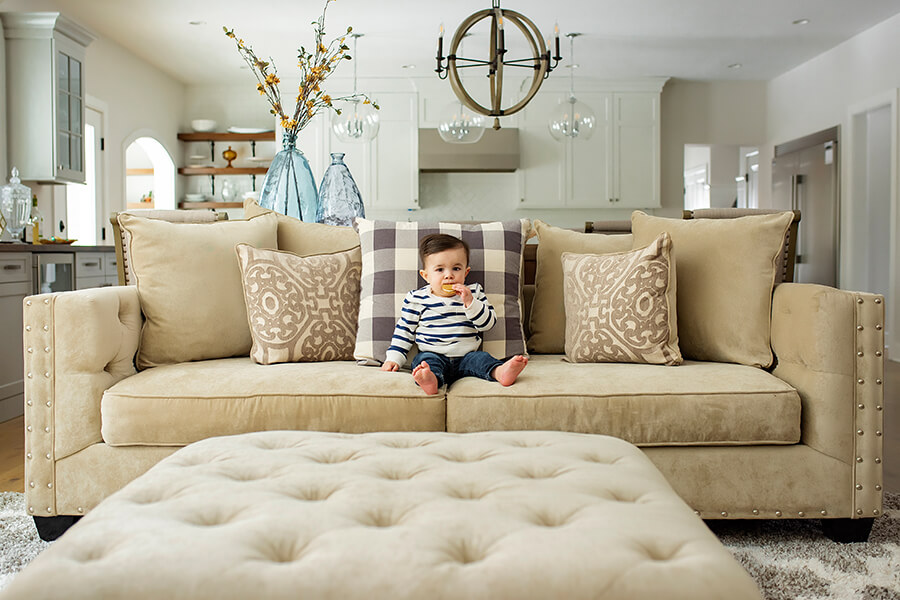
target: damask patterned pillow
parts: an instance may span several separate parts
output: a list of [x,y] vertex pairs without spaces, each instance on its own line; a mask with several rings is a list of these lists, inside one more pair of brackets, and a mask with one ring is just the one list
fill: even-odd
[[[478,224],[398,222],[362,219],[355,221],[359,234],[363,261],[358,331],[354,356],[362,365],[378,365],[383,362],[398,318],[403,298],[410,291],[424,285],[419,274],[418,244],[421,237],[433,233],[446,233],[463,239],[470,247],[468,283],[480,283],[496,313],[497,323],[483,335],[482,349],[499,358],[526,353],[521,317],[522,312],[520,298],[522,257],[526,241],[532,229],[528,219]],[[408,361],[414,357],[411,351]]]
[[565,353],[570,362],[613,362],[676,365],[682,362],[678,341],[675,295],[676,291],[675,270],[671,255],[672,245],[671,237],[664,231],[648,247],[624,253],[599,255],[562,253],[566,322]]
[[252,341],[250,355],[256,363],[309,362],[352,359],[357,325],[361,260],[359,248],[333,254],[303,257],[287,252],[257,249],[245,244],[238,244],[235,248],[238,257]]

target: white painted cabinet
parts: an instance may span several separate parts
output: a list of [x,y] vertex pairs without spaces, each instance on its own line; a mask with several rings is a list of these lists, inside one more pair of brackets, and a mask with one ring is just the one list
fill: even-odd
[[568,139],[560,143],[550,136],[547,124],[553,109],[567,97],[565,93],[539,95],[525,108],[520,129],[520,208],[651,208],[660,206],[659,186],[660,168],[659,92],[588,92],[575,95],[592,109],[596,118],[595,130],[589,139]]
[[83,28],[55,12],[33,13],[0,13],[3,23],[6,46],[6,90],[8,101],[8,164],[18,168],[22,179],[46,182],[84,182],[84,61],[86,48],[94,38]]
[[23,299],[32,293],[31,253],[0,252],[0,340],[4,340],[0,347],[0,422],[4,421],[22,414],[23,407],[24,377],[22,337],[23,325]]
[[418,103],[417,94],[410,92],[371,93],[370,95],[379,105],[380,126],[378,136],[371,142],[363,144],[341,142],[331,131],[331,113],[322,113],[299,134],[297,146],[306,154],[318,186],[321,182],[324,173],[331,161],[330,153],[345,153],[344,161],[358,186],[367,211],[374,209],[418,209]]

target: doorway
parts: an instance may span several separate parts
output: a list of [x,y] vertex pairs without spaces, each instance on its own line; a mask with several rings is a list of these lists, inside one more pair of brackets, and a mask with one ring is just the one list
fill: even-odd
[[135,139],[125,149],[126,208],[142,208],[175,209],[175,164],[165,147],[155,137],[143,136]]
[[102,218],[108,211],[103,192],[103,163],[102,157],[104,135],[103,126],[103,112],[86,105],[84,110],[85,126],[85,184],[66,184],[66,236],[87,245],[97,245],[99,240],[104,240]]
[[849,180],[848,190],[851,200],[845,215],[848,232],[847,248],[848,288],[885,295],[885,324],[884,337],[889,357],[896,360],[900,357],[900,344],[894,342],[899,314],[897,291],[898,281],[897,213],[898,209],[896,177],[897,145],[897,94],[895,92],[864,106],[853,108],[850,116],[851,138]]

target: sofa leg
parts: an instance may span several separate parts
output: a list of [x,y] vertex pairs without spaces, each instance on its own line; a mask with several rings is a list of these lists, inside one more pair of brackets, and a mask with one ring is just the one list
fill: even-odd
[[71,515],[57,515],[59,516],[45,517],[34,516],[33,518],[40,538],[45,541],[54,541],[62,535],[81,518],[81,516]]
[[858,519],[840,518],[838,519],[821,519],[823,534],[833,541],[840,543],[867,542],[873,525],[874,518],[864,518]]

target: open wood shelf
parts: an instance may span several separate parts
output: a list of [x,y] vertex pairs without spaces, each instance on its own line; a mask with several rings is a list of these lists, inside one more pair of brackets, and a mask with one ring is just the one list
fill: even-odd
[[177,138],[182,141],[195,142],[212,141],[216,142],[223,141],[230,141],[234,142],[245,141],[275,141],[275,130],[258,133],[250,133],[246,134],[242,133],[214,132],[202,132],[178,133]]
[[243,208],[243,202],[191,202],[183,201],[179,203],[179,208],[184,209],[232,209]]
[[268,172],[268,167],[233,167],[229,168],[225,167],[183,167],[178,169],[178,173],[182,175],[264,175]]

